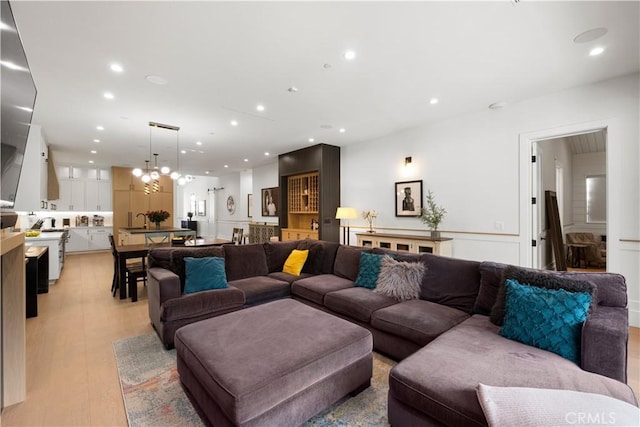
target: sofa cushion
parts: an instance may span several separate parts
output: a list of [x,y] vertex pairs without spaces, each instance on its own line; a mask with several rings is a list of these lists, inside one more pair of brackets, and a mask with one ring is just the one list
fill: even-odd
[[478,399],[488,422],[489,426],[548,426],[596,424],[611,426],[635,426],[640,425],[640,408],[622,401],[598,394],[580,392],[569,390],[557,390],[522,387],[494,387],[483,384],[479,384],[477,391]]
[[355,281],[355,286],[360,287],[364,287],[370,289],[374,289],[376,286],[381,266],[381,260],[388,255],[384,255],[362,252],[360,255],[358,274]]
[[328,308],[336,312],[358,321],[369,323],[373,312],[377,310],[397,303],[397,301],[393,298],[375,293],[369,289],[361,287],[354,287],[328,293],[324,297],[324,305]]
[[290,254],[285,262],[284,266],[282,271],[292,275],[299,276],[302,271],[303,267],[307,260],[309,255],[309,249],[303,250],[294,249]]
[[157,267],[166,269],[171,271],[171,253],[177,248],[171,247],[162,247],[160,248],[153,248],[149,250],[147,258],[148,260],[147,264],[149,268]]
[[280,271],[281,272],[273,272],[268,274],[267,277],[268,277],[282,281],[286,281],[290,284],[297,280],[298,280],[302,278],[310,277],[311,275],[307,273],[300,273],[300,275],[294,275]]
[[312,239],[304,239],[298,243],[297,250],[308,250],[308,257],[302,268],[302,272],[312,274],[321,274],[322,270],[324,254],[324,248],[322,244],[320,244],[318,240]]
[[503,273],[507,266],[507,264],[486,261],[481,263],[479,267],[480,273],[480,283],[479,292],[473,307],[473,314],[479,314],[490,315],[493,306],[497,298],[498,293],[503,281]]
[[290,286],[288,282],[279,280],[265,276],[257,276],[231,281],[229,281],[229,285],[238,288],[244,293],[246,304],[251,305],[257,304],[265,301],[278,299],[290,296]]
[[186,282],[184,292],[186,294],[198,292],[206,290],[217,289],[223,289],[228,287],[224,265],[224,258],[216,257],[207,257],[203,258],[185,257]]
[[553,352],[578,364],[580,363],[580,336],[582,326],[586,319],[591,301],[591,295],[586,292],[569,292],[563,289],[545,289],[521,284],[512,279],[507,279],[505,283],[506,295],[506,308],[503,325],[500,331],[501,336]]
[[170,266],[169,270],[177,274],[180,279],[181,286],[181,290],[184,290],[186,278],[185,265],[184,258],[187,257],[199,258],[210,257],[224,257],[224,250],[220,247],[213,246],[211,247],[181,248],[173,248],[170,252]]
[[323,261],[320,273],[318,274],[334,274],[334,267],[337,251],[341,245],[339,243],[330,241],[319,240],[318,242],[322,247],[323,257]]
[[383,257],[380,262],[380,271],[374,292],[395,298],[399,301],[403,301],[420,298],[420,287],[425,268],[424,264],[419,262],[407,262],[397,261],[389,257]]
[[227,310],[243,306],[245,302],[245,296],[242,291],[232,286],[224,289],[218,289],[200,292],[193,294],[186,294],[179,298],[172,298],[162,303],[160,317],[162,321],[168,322],[185,319],[194,319],[208,314]]
[[372,250],[365,248],[358,248],[342,245],[337,249],[334,266],[334,275],[348,279],[355,282],[359,270],[360,254],[364,252],[368,253]]
[[421,346],[426,345],[438,336],[469,317],[465,312],[438,304],[422,300],[410,300],[379,309],[371,315],[371,325],[378,329],[409,340]]
[[293,281],[291,290],[292,294],[320,305],[324,305],[324,298],[327,293],[343,289],[354,287],[354,282],[350,280],[330,274],[321,274]]
[[591,304],[593,306],[597,304],[597,288],[593,283],[581,280],[581,274],[565,275],[559,275],[549,271],[513,266],[509,265],[505,270],[503,276],[503,282],[500,287],[496,300],[491,312],[490,319],[496,325],[501,326],[504,320],[506,292],[504,282],[508,279],[513,279],[523,284],[550,289],[564,289],[571,292],[586,292],[592,295]]
[[[421,299],[441,304],[467,312],[471,313],[478,294],[480,282],[479,262],[452,258],[425,253],[419,256],[420,261],[424,263],[426,267],[421,286]],[[398,261],[413,261],[418,258],[414,255],[398,255]]]
[[251,244],[247,245],[223,245],[225,255],[227,279],[229,282],[241,279],[258,276],[266,276],[269,272],[266,255],[263,244]]
[[293,249],[296,249],[299,242],[295,240],[291,241],[282,241],[272,242],[270,241],[263,244],[265,253],[267,258],[268,269],[270,273],[275,272],[282,271],[285,261]]
[[498,333],[498,326],[492,324],[486,316],[474,315],[448,331],[412,355],[405,359],[392,369],[389,378],[389,396],[445,425],[487,425],[475,391],[479,383],[508,387],[519,387],[524,386],[537,388],[564,389],[607,395],[635,405],[635,396],[627,385],[607,377],[583,371],[580,367],[556,354],[501,337]]

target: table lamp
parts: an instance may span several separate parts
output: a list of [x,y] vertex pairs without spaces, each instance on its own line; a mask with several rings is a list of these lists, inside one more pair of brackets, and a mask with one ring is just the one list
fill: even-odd
[[350,234],[350,228],[348,222],[349,219],[357,218],[357,212],[355,208],[347,207],[338,207],[336,213],[336,219],[343,220],[341,219],[347,220],[346,225],[343,229],[343,243],[349,246]]

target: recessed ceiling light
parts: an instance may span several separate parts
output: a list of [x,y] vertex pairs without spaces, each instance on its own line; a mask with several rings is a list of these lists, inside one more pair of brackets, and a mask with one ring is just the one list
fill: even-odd
[[269,156],[271,154],[269,152],[265,152],[264,154],[265,156]]
[[29,112],[33,112],[33,109],[29,108],[30,107],[16,106],[16,108],[17,108],[24,111]]
[[226,163],[224,166],[224,168],[228,168],[229,167]]
[[186,154],[187,152],[187,151],[183,149],[182,151],[181,149],[181,154]]
[[347,60],[351,60],[355,59],[356,55],[356,52],[352,50],[346,50],[344,54],[344,58]]
[[590,56],[595,56],[599,55],[603,53],[605,49],[602,47],[594,47],[589,53]]
[[5,23],[1,21],[0,22],[0,30],[5,31],[13,31],[13,28]]
[[103,131],[104,129],[104,127],[100,125],[96,126],[96,129],[99,131]]
[[308,142],[312,143],[315,142],[315,139],[313,138],[310,138],[309,137]]
[[209,174],[211,172],[207,170],[206,172],[205,170],[205,174]]
[[298,88],[294,86],[290,87],[287,90],[292,93],[298,92]]
[[124,71],[123,67],[119,64],[117,63],[113,63],[110,65],[110,69],[115,72],[120,73]]
[[201,146],[202,144],[202,142],[200,141],[196,141],[196,145]]
[[97,152],[98,151],[94,150],[89,151],[93,154],[97,154]]
[[109,92],[106,92],[103,94],[104,98],[112,100],[113,98],[114,100],[114,96],[113,93]]
[[346,131],[346,129],[344,128],[340,128],[339,131],[341,133],[345,133]]
[[101,142],[100,139],[94,139],[93,142],[96,143],[100,143]]
[[246,158],[245,157],[244,162],[248,162],[250,160]]
[[238,126],[238,122],[235,120],[233,120],[229,123],[233,126]]
[[601,28],[596,28],[588,30],[578,35],[573,39],[574,43],[584,43],[592,41],[597,39],[603,36],[608,32],[607,28],[599,27]]
[[89,160],[88,163],[92,164],[95,162],[93,160]]
[[431,105],[434,105],[438,103],[440,101],[436,98],[431,98],[429,102],[430,102]]
[[154,75],[148,75],[144,78],[149,82],[158,85],[164,85],[168,84],[168,80],[160,76]]
[[264,105],[260,104],[259,103],[256,107],[256,110],[262,112],[266,109],[265,108]]
[[0,61],[0,65],[4,66],[12,70],[27,72],[29,72],[30,71],[26,68],[15,64],[15,63],[8,61]]

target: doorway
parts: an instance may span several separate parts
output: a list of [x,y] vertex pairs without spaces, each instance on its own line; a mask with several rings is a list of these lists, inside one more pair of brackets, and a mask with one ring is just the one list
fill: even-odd
[[[600,128],[582,132],[560,135],[532,141],[531,145],[535,160],[532,170],[532,193],[536,199],[536,203],[532,205],[532,236],[535,236],[535,247],[533,251],[532,266],[543,269],[561,269],[565,263],[569,269],[583,269],[606,270],[607,203],[606,192],[607,158],[607,128]],[[560,250],[553,244],[549,234],[550,226],[545,204],[545,191],[553,191],[557,196],[562,241]],[[564,262],[557,263],[556,256],[565,256]]]

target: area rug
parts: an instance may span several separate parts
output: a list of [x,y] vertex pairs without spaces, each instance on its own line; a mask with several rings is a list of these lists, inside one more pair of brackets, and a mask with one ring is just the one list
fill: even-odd
[[[176,364],[176,350],[166,350],[155,334],[148,334],[116,341],[113,344],[128,422],[130,427],[167,426],[203,426],[202,422],[180,385]],[[388,426],[387,409],[388,374],[395,362],[374,352],[373,374],[371,387],[354,397],[346,398],[307,421],[303,426],[310,427],[341,426]]]

